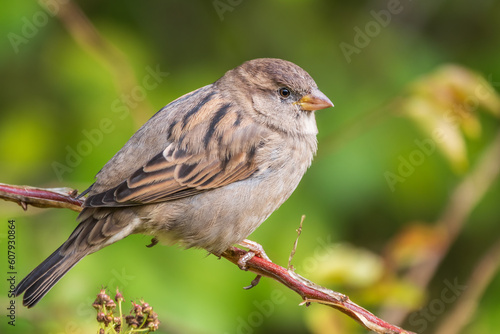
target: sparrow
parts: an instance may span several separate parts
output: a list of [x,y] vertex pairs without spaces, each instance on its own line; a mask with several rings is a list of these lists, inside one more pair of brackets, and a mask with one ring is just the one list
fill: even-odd
[[281,59],[262,58],[248,61],[226,73],[217,81],[180,97],[167,105],[151,117],[105,165],[96,175],[95,181],[82,195],[87,195],[77,220],[79,224],[64,243],[17,285],[14,292],[16,296],[23,294],[23,304],[29,308],[37,304],[60,279],[84,257],[135,233],[149,235],[165,244],[179,244],[187,248],[202,248],[215,255],[219,255],[234,244],[242,244],[252,232],[289,198],[309,166],[317,149],[317,129],[314,112],[334,105],[320,90],[307,72],[295,64]]

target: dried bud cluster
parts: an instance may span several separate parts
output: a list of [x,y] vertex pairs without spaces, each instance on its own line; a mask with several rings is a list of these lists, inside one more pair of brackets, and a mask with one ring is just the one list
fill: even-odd
[[96,299],[92,305],[96,310],[100,310],[104,307],[108,310],[112,310],[116,308],[116,303],[107,295],[105,290],[101,289]]
[[[122,327],[121,308],[121,304],[124,300],[123,296],[117,289],[114,300],[109,297],[104,289],[101,289],[92,305],[97,311],[97,321],[105,326],[99,329],[99,333],[103,333],[105,332],[104,328],[109,326],[113,328],[116,333],[120,333]],[[133,307],[129,315],[125,317],[125,321],[132,329],[148,329],[148,332],[156,331],[158,329],[160,321],[158,319],[158,315],[154,312],[152,308],[148,303],[141,301],[140,305],[132,301]],[[112,312],[116,309],[117,303],[120,305],[120,312],[119,316],[115,316]]]
[[131,314],[125,317],[126,323],[133,328],[144,329],[148,328],[151,331],[156,331],[158,328],[160,322],[159,322],[157,313],[153,311],[152,307],[147,303],[142,301],[141,304],[139,304],[132,302],[133,309],[131,310]]

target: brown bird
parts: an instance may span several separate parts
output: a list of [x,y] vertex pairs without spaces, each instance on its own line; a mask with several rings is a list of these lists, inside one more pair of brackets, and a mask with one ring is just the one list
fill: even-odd
[[297,65],[284,60],[263,58],[249,61],[229,71],[215,82],[178,98],[160,110],[134,134],[124,146],[97,174],[95,183],[82,194],[89,194],[77,219],[80,223],[65,242],[51,255],[18,284],[15,290],[16,297],[24,292],[23,305],[32,307],[76,264],[84,257],[131,234],[140,233],[153,236],[157,240],[171,244],[202,248],[218,256],[231,245],[241,243],[274,211],[292,194],[312,160],[317,148],[317,128],[313,111],[333,106],[330,100],[321,92],[309,74]]

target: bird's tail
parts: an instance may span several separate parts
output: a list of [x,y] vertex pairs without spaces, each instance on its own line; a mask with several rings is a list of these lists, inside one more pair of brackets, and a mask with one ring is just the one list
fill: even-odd
[[81,233],[83,221],[71,235],[69,239],[38,266],[18,284],[14,291],[16,297],[24,292],[23,305],[29,308],[37,304],[62,277],[75,265],[84,257],[90,253],[77,249],[73,245],[77,236]]
[[60,279],[75,265],[83,258],[87,255],[92,253],[133,233],[136,225],[140,222],[134,210],[122,208],[121,210],[94,208],[85,208],[80,214],[78,218],[81,222],[71,234],[68,240],[18,284],[14,291],[14,296],[20,296],[24,291],[23,304],[29,308],[37,304]]

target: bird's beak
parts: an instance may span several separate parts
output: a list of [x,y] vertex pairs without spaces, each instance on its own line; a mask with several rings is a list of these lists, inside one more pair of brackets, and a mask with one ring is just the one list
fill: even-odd
[[312,111],[323,109],[334,106],[332,102],[328,98],[327,96],[317,89],[312,92],[302,97],[299,101],[294,103],[300,105],[303,110]]

